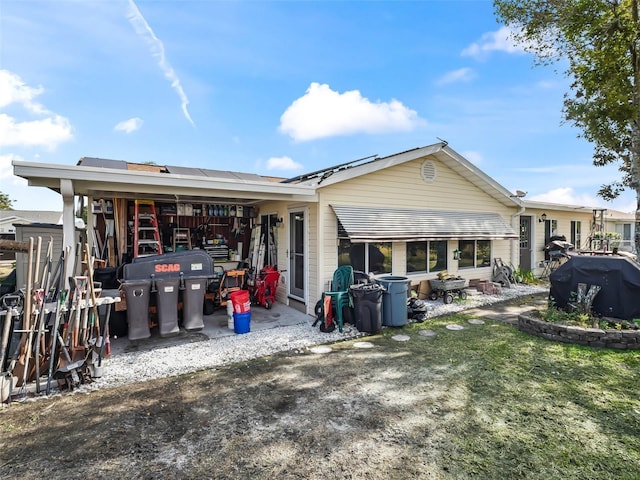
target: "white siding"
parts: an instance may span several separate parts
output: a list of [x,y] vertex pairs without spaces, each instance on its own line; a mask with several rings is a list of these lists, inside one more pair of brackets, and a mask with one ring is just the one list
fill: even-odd
[[[315,293],[315,299],[319,298],[325,286],[331,279],[337,264],[337,221],[330,204],[367,206],[371,208],[382,207],[391,207],[414,208],[418,210],[441,210],[487,212],[499,213],[505,222],[513,226],[511,215],[516,212],[515,207],[511,210],[463,178],[438,160],[432,159],[436,167],[436,179],[429,184],[421,178],[421,169],[424,159],[419,159],[319,189],[319,228],[321,233],[319,247],[322,251],[319,272],[322,281]],[[392,260],[393,275],[406,275],[406,243],[398,242],[393,245]],[[517,248],[517,241],[498,240],[492,242],[492,257],[501,257],[507,260],[511,258],[512,248]],[[459,273],[467,279],[478,278],[487,279],[491,277],[492,268],[481,268],[477,269],[464,269]],[[448,272],[457,273],[457,261],[453,260],[453,251],[457,246],[457,241],[449,241],[449,250]],[[416,274],[409,276],[414,284],[425,278],[434,278],[435,274]]]

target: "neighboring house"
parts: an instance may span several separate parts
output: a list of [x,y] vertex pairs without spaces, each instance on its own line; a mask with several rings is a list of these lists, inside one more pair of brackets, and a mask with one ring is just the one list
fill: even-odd
[[[76,166],[47,165],[20,161],[13,161],[15,174],[29,180],[30,185],[47,187],[62,193],[65,245],[74,247],[74,207],[77,197],[88,196],[89,205],[99,206],[88,219],[89,238],[92,243],[105,244],[104,226],[115,222],[114,234],[118,262],[131,250],[131,227],[134,199],[147,199],[156,201],[169,241],[172,233],[186,229],[199,233],[195,247],[216,250],[219,239],[242,258],[255,257],[259,238],[266,244],[261,253],[269,264],[277,264],[282,273],[277,300],[312,314],[315,303],[328,288],[334,271],[339,265],[349,263],[357,270],[378,275],[406,276],[415,285],[445,270],[468,279],[491,279],[495,257],[513,265],[530,264],[527,269],[539,271],[546,234],[555,229],[569,240],[573,231],[585,238],[590,229],[592,210],[574,211],[570,207],[522,201],[443,142],[381,158],[361,159],[285,180],[244,173],[180,167],[134,164],[122,161],[88,158],[81,159]],[[112,203],[113,211],[105,216],[102,206]],[[527,245],[523,244],[523,221],[529,236]],[[549,216],[544,224],[537,222],[544,211]]]
[[[16,240],[16,225],[24,225],[33,223],[56,224],[62,224],[62,211],[40,211],[18,210],[0,210],[0,239],[11,240]],[[2,252],[0,249],[0,261],[11,261],[15,260],[15,252]]]

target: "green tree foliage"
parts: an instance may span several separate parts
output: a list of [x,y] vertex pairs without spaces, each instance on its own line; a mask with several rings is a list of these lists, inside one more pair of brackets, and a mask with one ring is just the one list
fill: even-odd
[[12,208],[13,200],[12,200],[5,194],[1,192],[0,193],[0,210],[10,210],[14,209]]
[[529,52],[535,54],[537,63],[547,65],[554,63],[566,65],[565,74],[571,81],[570,91],[565,94],[563,113],[565,120],[573,124],[582,132],[581,136],[594,145],[593,163],[598,166],[616,163],[622,175],[619,181],[601,187],[597,194],[607,200],[612,200],[628,187],[635,191],[637,200],[635,238],[636,249],[640,252],[640,26],[637,0],[493,0],[498,20],[511,28],[514,40]]

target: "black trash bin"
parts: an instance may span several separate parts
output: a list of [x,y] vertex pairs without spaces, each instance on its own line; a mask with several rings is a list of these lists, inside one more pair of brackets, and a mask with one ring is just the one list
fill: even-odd
[[187,331],[200,330],[204,328],[203,313],[204,315],[204,296],[206,292],[208,277],[190,277],[184,279],[183,302],[183,326]]
[[136,340],[145,339],[150,337],[149,318],[149,305],[151,285],[150,280],[134,280],[123,282],[121,287],[124,291],[125,295],[127,311],[128,335],[128,340]]
[[179,333],[178,318],[178,303],[180,278],[164,278],[154,280],[157,291],[157,311],[159,327],[159,332],[161,337],[165,337],[175,335]]
[[359,284],[350,286],[350,295],[352,296],[355,316],[355,324],[357,329],[362,332],[374,333],[379,331],[382,326],[382,297],[385,290],[384,287],[378,284]]
[[376,279],[376,282],[383,286],[385,290],[382,301],[383,316],[382,317],[382,324],[386,326],[404,326],[408,321],[407,301],[408,295],[408,286],[410,281],[407,277],[399,276],[385,276]]

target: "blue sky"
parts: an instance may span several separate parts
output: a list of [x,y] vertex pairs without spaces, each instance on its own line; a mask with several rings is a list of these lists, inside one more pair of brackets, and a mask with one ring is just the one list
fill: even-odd
[[508,189],[528,191],[527,199],[633,211],[636,196],[630,191],[611,204],[596,197],[599,185],[621,178],[616,167],[594,167],[591,163],[592,148],[571,125],[562,125],[562,101],[569,84],[560,70],[533,66],[533,58],[509,43],[507,30],[496,21],[491,1],[211,1],[148,1],[142,0],[78,1],[1,0],[0,7],[0,190],[14,200],[15,209],[62,209],[60,197],[44,189],[30,187],[12,175],[11,160],[73,165],[84,156],[229,170],[288,177],[375,154],[384,156],[446,140],[450,146]]

